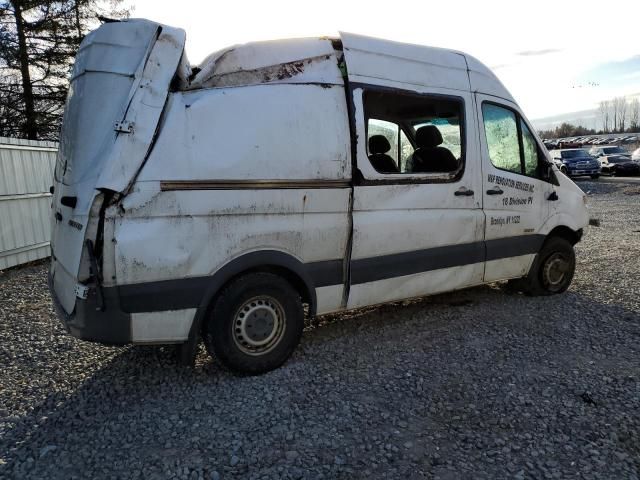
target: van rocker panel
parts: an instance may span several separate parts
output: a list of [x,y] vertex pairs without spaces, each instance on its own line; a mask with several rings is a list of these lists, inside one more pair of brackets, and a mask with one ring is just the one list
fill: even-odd
[[[192,334],[200,328],[210,302],[226,283],[238,274],[257,268],[282,267],[303,282],[310,304],[310,311],[313,316],[316,310],[316,288],[344,284],[343,259],[337,259],[304,264],[290,255],[276,251],[260,251],[247,254],[229,263],[212,276],[208,276],[124,285],[102,288],[105,310],[99,308],[95,289],[91,289],[86,300],[76,299],[75,313],[67,316],[54,294],[54,305],[68,332],[77,338],[109,344],[126,344],[136,340],[132,335],[132,315],[153,312],[161,312],[198,309],[190,328]],[[464,266],[483,261],[537,253],[544,240],[544,235],[526,235],[516,237],[429,249],[355,260],[352,271],[352,284],[356,285],[391,278]]]

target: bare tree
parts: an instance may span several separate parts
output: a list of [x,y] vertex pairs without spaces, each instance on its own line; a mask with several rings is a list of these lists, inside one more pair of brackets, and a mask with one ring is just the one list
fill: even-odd
[[626,116],[627,108],[627,98],[623,96],[616,99],[617,103],[617,114],[618,116],[617,121],[620,133],[625,131]]
[[618,101],[617,97],[612,100],[611,101],[611,115],[613,122],[613,127],[612,131],[617,133],[618,129],[618,122],[617,124],[618,116]]
[[640,127],[640,100],[636,97],[631,101],[629,106],[630,110],[629,116],[630,128],[635,133]]
[[602,121],[603,129],[605,133],[609,131],[610,111],[610,101],[606,100],[600,102],[598,111]]

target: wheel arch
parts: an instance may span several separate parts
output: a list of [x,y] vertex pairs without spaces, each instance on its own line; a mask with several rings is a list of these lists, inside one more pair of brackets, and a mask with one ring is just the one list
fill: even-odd
[[566,239],[573,246],[581,240],[583,233],[583,229],[574,230],[567,226],[563,225],[558,225],[551,230],[546,236],[545,241],[553,237],[558,237]]
[[307,272],[303,263],[295,257],[285,252],[274,250],[263,250],[248,253],[234,259],[214,273],[210,280],[196,312],[190,333],[190,338],[200,333],[206,317],[223,288],[230,282],[243,275],[256,272],[267,272],[276,274],[286,279],[299,293],[304,303],[309,304],[309,315],[314,317],[317,306],[317,301],[315,287],[311,278]]

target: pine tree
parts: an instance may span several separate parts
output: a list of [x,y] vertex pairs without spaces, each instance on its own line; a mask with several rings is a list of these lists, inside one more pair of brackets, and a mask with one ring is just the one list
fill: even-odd
[[0,136],[14,136],[32,139],[53,139],[57,137],[68,86],[68,79],[76,52],[84,35],[99,24],[98,15],[123,17],[128,16],[129,10],[121,7],[123,0],[112,0],[108,2],[92,0],[0,0],[0,115]]

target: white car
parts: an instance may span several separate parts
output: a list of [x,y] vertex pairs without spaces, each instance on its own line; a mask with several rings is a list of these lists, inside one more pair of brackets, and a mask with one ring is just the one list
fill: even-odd
[[639,148],[632,152],[631,158],[633,161],[640,162],[640,148]]
[[178,344],[182,361],[193,361],[199,339],[216,358],[232,370],[255,374],[276,368],[288,359],[301,338],[306,317],[439,293],[502,280],[517,279],[522,290],[535,295],[560,294],[570,286],[575,268],[574,248],[589,222],[584,191],[550,164],[540,140],[510,93],[489,69],[473,57],[458,52],[348,35],[240,44],[211,55],[197,68],[186,61],[184,31],[145,20],[134,19],[105,24],[84,38],[74,65],[62,128],[52,207],[52,257],[49,281],[57,312],[72,336],[105,343]]

